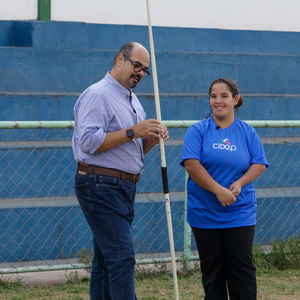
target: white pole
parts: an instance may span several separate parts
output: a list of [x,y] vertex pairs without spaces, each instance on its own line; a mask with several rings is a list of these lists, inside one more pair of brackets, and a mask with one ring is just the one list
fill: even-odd
[[[173,278],[175,295],[175,299],[178,300],[179,297],[176,266],[174,245],[172,224],[170,204],[169,191],[167,173],[165,154],[164,142],[162,138],[160,138],[159,141],[161,156],[161,165],[162,173],[163,187],[165,199],[165,203],[167,219],[170,248],[173,276]],[[156,113],[157,120],[161,122],[161,115],[159,95],[156,65],[154,47],[152,29],[150,15],[149,2],[150,1],[146,0],[147,6],[148,23],[150,46],[150,51],[152,64],[152,68],[154,89]]]

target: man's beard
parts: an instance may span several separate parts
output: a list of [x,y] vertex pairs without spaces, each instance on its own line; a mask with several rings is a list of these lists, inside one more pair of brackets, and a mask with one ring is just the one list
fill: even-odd
[[[140,82],[141,78],[139,75],[132,75],[128,81],[128,84],[131,89],[136,87],[139,82]],[[134,77],[138,77],[138,81],[137,82],[129,80]]]
[[135,82],[128,81],[128,84],[130,88],[131,89],[135,88],[137,86],[138,82],[137,83]]

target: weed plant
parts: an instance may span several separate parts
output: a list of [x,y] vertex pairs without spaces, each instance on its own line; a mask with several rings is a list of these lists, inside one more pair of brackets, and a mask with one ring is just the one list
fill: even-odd
[[300,234],[287,239],[282,239],[272,240],[268,249],[267,249],[260,245],[255,245],[254,247],[253,256],[255,264],[258,269],[269,269],[286,270],[290,269],[299,270],[300,268]]
[[[85,248],[81,250],[78,255],[79,257],[78,262],[85,264],[89,266],[91,266],[94,252],[88,248]],[[91,267],[86,267],[88,268],[84,268],[90,273],[91,271]]]
[[5,279],[4,281],[3,277],[3,275],[0,279],[0,290],[5,289],[12,289],[16,287],[20,287],[22,283],[22,278],[19,278],[15,280],[9,280]]

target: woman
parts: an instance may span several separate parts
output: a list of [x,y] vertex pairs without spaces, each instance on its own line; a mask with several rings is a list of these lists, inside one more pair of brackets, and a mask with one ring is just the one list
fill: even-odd
[[205,299],[220,300],[227,299],[227,289],[230,299],[254,300],[257,294],[255,268],[252,258],[252,251],[256,218],[256,207],[255,188],[252,182],[269,166],[260,140],[255,130],[249,125],[236,118],[233,111],[243,105],[243,100],[239,93],[237,86],[232,80],[222,78],[214,81],[211,85],[209,91],[209,98],[212,116],[193,125],[188,130],[184,142],[180,164],[185,167],[189,174],[188,187],[188,209],[187,220],[191,227],[196,241],[201,263],[202,281],[205,292]]

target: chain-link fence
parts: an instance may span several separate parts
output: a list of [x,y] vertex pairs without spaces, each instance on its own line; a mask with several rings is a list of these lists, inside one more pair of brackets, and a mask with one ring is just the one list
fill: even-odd
[[[13,125],[2,122],[0,129],[0,273],[45,270],[56,268],[82,267],[78,261],[83,252],[92,250],[92,235],[75,197],[73,185],[76,168],[71,146],[72,130],[72,122],[66,122],[57,126],[55,122],[48,122],[48,125],[25,122]],[[255,242],[265,245],[275,238],[286,238],[299,233],[300,164],[299,166],[300,121],[280,122],[270,127],[271,122],[254,122],[248,122],[255,127],[261,137],[270,167],[254,182],[257,188],[258,210]],[[132,228],[135,249],[138,263],[152,262],[169,259],[170,253],[167,224],[161,174],[159,145],[145,156],[146,167],[138,184],[138,193],[136,199],[136,216]],[[187,128],[192,122],[169,121],[165,122],[170,132],[170,140],[165,143],[166,160],[167,164],[170,194],[175,250],[177,259],[197,257],[196,245],[185,223],[185,170],[179,164],[182,145]]]

